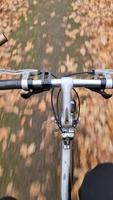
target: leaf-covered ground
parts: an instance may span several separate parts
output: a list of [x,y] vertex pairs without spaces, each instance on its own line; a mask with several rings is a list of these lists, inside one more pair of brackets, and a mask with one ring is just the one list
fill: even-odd
[[[0,58],[1,68],[9,68],[13,69],[28,68],[39,68],[48,69],[57,74],[63,73],[67,71],[72,72],[83,69],[82,70],[94,68],[112,68],[113,63],[112,59],[113,55],[112,51],[113,47],[113,5],[112,0],[54,0],[2,0],[0,3],[0,32],[4,32],[9,38],[9,42],[0,48]],[[19,199],[42,200],[59,199],[60,151],[60,141],[58,136],[54,131],[54,125],[51,121],[51,117],[50,94],[43,95],[31,98],[27,102],[20,98],[20,93],[12,91],[2,92],[0,94],[0,186],[0,196],[7,194],[12,194]],[[99,94],[95,94],[85,90],[77,90],[81,98],[81,118],[80,127],[76,136],[74,144],[74,176],[75,180],[72,192],[73,199],[77,197],[77,192],[86,171],[92,168],[98,163],[103,162],[112,161],[113,147],[113,136],[112,130],[113,106],[112,99],[108,100],[103,100]]]

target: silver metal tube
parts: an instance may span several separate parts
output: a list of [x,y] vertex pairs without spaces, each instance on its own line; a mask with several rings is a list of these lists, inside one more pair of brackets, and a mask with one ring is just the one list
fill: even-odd
[[70,168],[71,164],[70,166],[71,156],[71,146],[69,145],[65,145],[63,139],[62,141],[62,159],[61,174],[61,200],[69,200],[69,184],[70,172],[71,170]]
[[[84,79],[72,79],[73,83],[73,86],[81,87],[85,86],[83,87],[92,86],[100,86],[101,84],[101,80],[97,79],[99,80],[86,79],[88,80]],[[61,79],[53,79],[52,81],[51,79],[51,84],[54,86],[60,86],[61,84]]]
[[[84,79],[72,79],[73,83],[73,86],[81,87],[94,86],[100,86],[101,84],[101,80],[97,79],[99,80],[86,79],[88,80]],[[53,86],[60,87],[61,85],[61,79],[52,79],[51,82],[52,87]],[[39,85],[39,87],[42,83],[42,81],[40,80],[33,80],[33,85],[36,86],[34,85]]]
[[42,80],[33,80],[33,86],[41,86],[42,84]]
[[96,87],[101,86],[101,80],[97,80],[87,79],[88,80],[82,79],[77,79],[73,80],[73,86],[82,87],[94,86],[98,86]]
[[[88,88],[93,87],[97,87],[97,88],[101,86],[102,82],[102,80],[100,79],[72,79],[73,85],[73,87],[90,87]],[[51,81],[51,85],[54,87],[61,87],[61,79],[52,79]],[[107,79],[106,82],[106,88],[111,89],[113,86],[113,80],[111,79]],[[33,80],[33,85],[36,86],[41,86],[42,82],[42,80]]]

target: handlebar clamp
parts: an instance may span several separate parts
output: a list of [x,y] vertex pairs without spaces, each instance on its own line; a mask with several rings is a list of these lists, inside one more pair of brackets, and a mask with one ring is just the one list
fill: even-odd
[[45,89],[48,90],[51,88],[51,73],[49,72],[43,72],[42,75],[42,87],[45,91]]

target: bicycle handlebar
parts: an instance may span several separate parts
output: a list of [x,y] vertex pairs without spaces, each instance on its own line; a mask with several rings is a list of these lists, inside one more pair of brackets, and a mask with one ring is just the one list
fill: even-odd
[[[17,79],[12,79],[0,80],[0,90],[18,89],[22,89],[28,91],[26,92],[21,93],[21,97],[25,99],[27,99],[33,95],[36,94],[52,89],[51,96],[51,103],[54,116],[58,126],[61,131],[63,135],[63,138],[73,138],[74,136],[74,130],[77,125],[79,120],[80,110],[80,103],[79,96],[75,89],[73,88],[83,87],[91,90],[92,91],[99,93],[103,98],[107,99],[111,98],[112,94],[108,94],[103,90],[108,89],[112,89],[113,87],[113,80],[111,76],[112,73],[113,75],[113,71],[109,70],[104,70],[104,72],[100,70],[98,71],[93,70],[88,72],[84,72],[93,75],[93,79],[89,78],[80,79],[71,77],[66,75],[66,76],[59,78],[57,78],[52,74],[48,72],[42,72],[38,70],[28,69],[29,70],[25,69],[26,70],[0,70],[0,74],[6,74],[17,75],[21,76]],[[55,87],[60,88],[62,89],[63,101],[62,111],[62,115],[60,116],[58,112],[58,101],[60,92],[58,92],[57,97],[57,104],[56,102],[57,108],[55,113],[55,110],[53,100],[53,92]],[[79,106],[77,117],[74,117],[74,116],[71,110],[72,106],[72,102],[74,102],[71,98],[71,94],[72,90],[75,92],[78,100],[78,108]],[[83,73],[81,72],[77,73],[76,74],[76,75],[81,74]],[[94,76],[96,75],[97,77]],[[61,91],[60,89],[58,90]]]
[[[25,70],[13,71],[11,74],[11,70],[0,70],[1,75],[2,74],[6,73],[7,74],[20,75],[21,77],[17,79],[1,80],[0,81],[0,90],[18,89],[22,89],[27,91],[27,93],[21,93],[21,97],[25,99],[27,99],[33,95],[36,94],[49,90],[56,87],[62,89],[63,95],[63,113],[61,119],[59,119],[59,115],[56,115],[53,103],[53,91],[52,89],[51,96],[51,102],[54,115],[59,128],[60,128],[61,132],[64,133],[69,131],[68,128],[70,127],[75,128],[79,117],[77,117],[77,120],[73,120],[73,118],[71,114],[71,92],[73,89],[76,93],[79,103],[79,97],[77,93],[73,88],[82,87],[86,88],[98,93],[103,97],[107,99],[111,98],[112,94],[108,94],[103,90],[108,89],[112,89],[113,87],[113,80],[110,75],[112,72],[111,70],[109,75],[108,71],[109,72],[108,70],[106,74],[104,70],[104,76],[100,78],[101,73],[103,72],[99,71],[97,72],[93,71],[91,72],[94,78],[95,73],[99,75],[99,77],[92,79],[79,79],[66,76],[59,78],[52,78],[53,75],[48,72],[43,72],[31,70]],[[79,105],[79,112],[77,113],[80,113],[80,102]],[[58,98],[59,94],[57,97],[57,106],[58,104]],[[41,78],[40,78],[36,76],[41,75]],[[72,137],[74,135],[70,136],[70,134],[67,136]]]
[[[111,78],[111,74],[113,74],[113,70],[112,69],[100,70],[92,70],[84,72],[80,72],[74,73],[74,75],[78,75],[87,74],[93,75],[93,79],[86,79],[88,78],[82,79],[72,78],[70,74],[60,78],[57,78],[52,74],[48,72],[43,72],[39,70],[33,69],[25,69],[21,70],[0,70],[0,74],[7,74],[14,75],[18,75],[21,77],[17,79],[1,80],[0,81],[0,90],[19,89],[27,90],[28,91],[27,95],[26,93],[23,93],[21,96],[26,99],[35,94],[50,90],[52,88],[58,87],[63,89],[65,86],[65,92],[71,88],[83,87],[91,90],[92,91],[99,93],[103,97],[106,99],[110,98],[113,95],[105,93],[104,89],[112,89],[113,87],[113,79]],[[38,75],[41,75],[41,78],[39,79]],[[54,77],[56,78],[52,78],[52,76]],[[94,76],[96,75],[97,77]]]
[[[14,79],[4,80],[0,80],[0,90],[17,89],[23,89],[25,90],[43,88],[47,89],[49,85],[49,88],[57,87],[61,87],[61,85],[63,78],[59,78],[61,79],[52,79],[48,81],[50,82],[44,82],[40,79],[36,80],[28,79]],[[109,78],[110,79],[101,78],[103,79],[72,79],[73,88],[74,87],[82,87],[90,89],[112,89],[113,87],[113,79]],[[71,78],[67,77],[66,77],[67,81]]]
[[21,80],[18,80],[14,79],[12,80],[0,80],[0,90],[4,90],[17,89],[22,89],[21,84]]

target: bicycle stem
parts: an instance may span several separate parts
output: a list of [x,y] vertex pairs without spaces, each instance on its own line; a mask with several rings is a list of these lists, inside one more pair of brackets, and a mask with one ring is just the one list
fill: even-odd
[[64,133],[62,133],[63,138],[73,138],[74,136],[73,121],[74,120],[71,113],[71,93],[73,86],[73,79],[68,77],[68,78],[63,77],[62,79],[61,77],[61,87],[63,94],[63,109],[61,119],[61,124],[64,131],[65,129]]

